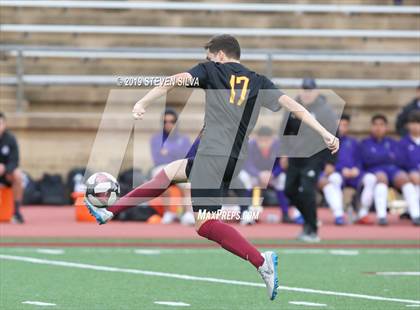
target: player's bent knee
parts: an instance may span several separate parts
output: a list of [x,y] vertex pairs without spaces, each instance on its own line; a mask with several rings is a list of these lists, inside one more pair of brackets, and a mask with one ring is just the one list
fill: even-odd
[[341,186],[342,184],[342,178],[340,174],[336,172],[332,173],[328,178],[328,180],[332,183],[337,186]]
[[178,179],[182,179],[186,177],[185,174],[185,169],[187,164],[187,160],[185,159],[180,159],[182,160],[177,160],[168,164],[168,165],[163,168],[169,180],[177,181]]
[[322,189],[328,184],[328,180],[326,178],[322,178],[321,179],[320,178],[318,182],[318,186],[321,190]]
[[420,185],[420,173],[416,172],[410,172],[408,176],[410,182],[411,182],[416,185]]
[[379,183],[383,183],[388,184],[388,179],[385,173],[380,172],[376,174],[377,182]]
[[12,174],[13,178],[14,181],[17,182],[22,182],[23,178],[23,174],[20,169],[15,169]]
[[403,186],[404,185],[409,182],[409,180],[408,175],[404,172],[400,172],[394,179],[394,183],[397,188],[399,188]]
[[377,181],[377,177],[373,174],[369,173],[365,175],[363,179],[363,184],[366,186],[373,186],[375,185]]

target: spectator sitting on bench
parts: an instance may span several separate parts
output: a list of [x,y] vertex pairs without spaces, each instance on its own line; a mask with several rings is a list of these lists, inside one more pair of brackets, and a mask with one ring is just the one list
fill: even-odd
[[[177,112],[171,108],[167,108],[163,115],[163,131],[159,132],[152,136],[150,143],[153,162],[154,162],[154,168],[152,168],[151,173],[152,177],[156,175],[165,165],[176,160],[184,158],[191,147],[190,139],[186,136],[178,132],[177,126],[178,116]],[[165,211],[162,219],[162,223],[167,224],[174,222],[178,217],[177,207],[168,206]],[[187,208],[181,218],[181,222],[187,225],[194,224],[194,218],[192,212]],[[189,188],[189,184],[182,183],[177,185],[183,192],[184,197],[190,197]]]
[[19,152],[16,140],[13,134],[6,128],[6,118],[4,114],[0,112],[0,184],[3,184],[7,186],[12,186],[14,198],[14,203],[15,211],[13,220],[18,223],[23,223],[24,221],[20,211],[20,206],[22,201],[23,195],[22,173],[19,169]]

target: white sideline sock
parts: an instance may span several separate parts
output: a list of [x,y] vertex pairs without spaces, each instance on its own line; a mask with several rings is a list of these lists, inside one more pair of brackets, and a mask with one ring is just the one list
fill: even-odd
[[406,183],[401,188],[403,196],[406,201],[408,205],[409,212],[412,219],[418,218],[420,215],[419,197],[418,196],[416,192],[416,190],[413,184],[411,183]]
[[374,197],[374,190],[376,183],[376,176],[370,173],[368,173],[363,177],[362,181],[363,185],[363,189],[361,193],[360,201],[361,205],[358,214],[359,219],[368,215],[369,210],[372,205]]
[[343,195],[341,189],[331,183],[330,183],[325,186],[324,185],[323,191],[325,198],[335,217],[342,216],[343,216]]
[[388,191],[388,187],[385,183],[380,183],[375,186],[374,193],[374,195],[375,207],[378,219],[379,218],[386,218],[387,212],[386,214],[387,203]]

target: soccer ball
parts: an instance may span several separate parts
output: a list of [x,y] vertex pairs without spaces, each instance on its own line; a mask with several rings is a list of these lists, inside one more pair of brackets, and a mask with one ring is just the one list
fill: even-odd
[[88,201],[96,207],[103,208],[110,206],[115,203],[118,198],[120,194],[120,187],[118,182],[113,176],[108,173],[104,172],[96,173],[89,177],[86,183],[86,191],[85,196]]

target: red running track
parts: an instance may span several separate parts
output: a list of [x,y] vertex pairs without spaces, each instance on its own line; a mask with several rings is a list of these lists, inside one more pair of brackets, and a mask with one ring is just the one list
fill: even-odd
[[[201,239],[195,232],[193,228],[175,224],[166,225],[160,224],[148,224],[136,222],[113,222],[100,226],[94,223],[81,223],[75,221],[75,212],[73,207],[24,207],[23,212],[26,221],[24,225],[5,223],[0,223],[0,238],[92,238],[135,239]],[[412,226],[410,221],[400,219],[396,216],[389,216],[390,226],[382,227],[375,225],[371,226],[349,225],[338,227],[332,224],[333,219],[330,210],[320,209],[318,215],[323,224],[320,230],[320,237],[324,240],[416,240],[420,241],[420,228]],[[302,228],[298,225],[261,223],[253,226],[242,226],[235,224],[237,229],[248,238],[255,239],[294,239]],[[277,209],[271,209],[264,212],[263,219],[270,213],[279,214]]]

